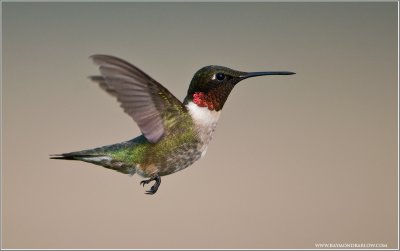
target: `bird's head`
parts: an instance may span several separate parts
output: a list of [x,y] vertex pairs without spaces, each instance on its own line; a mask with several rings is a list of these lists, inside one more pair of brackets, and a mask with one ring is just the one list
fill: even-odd
[[185,99],[185,104],[192,102],[201,107],[206,107],[210,110],[218,111],[222,109],[230,93],[236,84],[245,79],[252,77],[268,75],[290,75],[295,74],[294,72],[282,71],[249,72],[237,71],[226,67],[212,65],[210,66],[206,66],[197,71],[193,77],[189,87],[187,95]]

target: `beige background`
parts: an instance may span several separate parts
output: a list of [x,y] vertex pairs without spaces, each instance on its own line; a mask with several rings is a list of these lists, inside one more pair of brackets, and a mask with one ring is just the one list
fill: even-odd
[[[189,4],[131,3],[110,4],[88,3],[53,4],[45,3],[3,3],[3,81],[2,230],[3,248],[313,248],[315,243],[385,243],[391,248],[397,248],[397,6],[393,3],[228,3],[224,4],[204,3]],[[116,102],[85,77],[98,72],[87,56],[95,53],[112,54],[134,63],[163,84],[182,100],[193,73],[204,65],[218,64],[246,71],[275,70],[290,70],[298,73],[293,76],[275,76],[246,80],[235,89],[228,100],[206,157],[186,170],[164,178],[159,192],[154,196],[145,195],[138,176],[130,177],[93,165],[81,162],[48,160],[48,154],[80,150],[127,140],[139,134],[138,128],[128,116],[123,113]]]

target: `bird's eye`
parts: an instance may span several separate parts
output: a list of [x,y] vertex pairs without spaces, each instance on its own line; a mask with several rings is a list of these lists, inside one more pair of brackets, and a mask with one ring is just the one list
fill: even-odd
[[217,73],[216,76],[217,79],[220,80],[220,81],[225,79],[225,74],[221,73]]

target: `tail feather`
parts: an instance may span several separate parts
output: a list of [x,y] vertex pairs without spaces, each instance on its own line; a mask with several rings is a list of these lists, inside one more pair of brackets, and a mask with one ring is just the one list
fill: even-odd
[[72,160],[77,160],[84,161],[96,164],[107,164],[104,162],[109,162],[111,161],[111,157],[106,154],[107,153],[97,151],[99,148],[95,149],[93,149],[75,152],[74,152],[59,154],[50,155],[50,159]]
[[135,164],[131,163],[127,163],[123,160],[119,159],[115,159],[112,153],[116,151],[120,148],[124,149],[128,146],[137,144],[133,141],[128,141],[121,143],[107,146],[86,150],[67,153],[58,154],[54,154],[50,155],[50,159],[71,160],[77,160],[86,162],[102,166],[106,168],[112,169],[119,172],[127,174],[132,175],[136,172]]
[[82,160],[88,158],[94,157],[98,157],[100,156],[92,155],[87,155],[79,154],[68,153],[64,154],[58,154],[50,155],[50,159],[55,159],[72,160]]
[[69,153],[55,154],[50,155],[50,159],[55,159],[74,160],[84,160],[88,158],[99,157],[104,156],[104,147],[99,147],[101,148],[96,148],[87,150],[70,152]]

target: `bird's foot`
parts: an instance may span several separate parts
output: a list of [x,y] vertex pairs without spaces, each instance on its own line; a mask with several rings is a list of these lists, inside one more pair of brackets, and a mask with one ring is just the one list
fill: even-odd
[[156,193],[161,183],[161,179],[158,175],[154,177],[147,180],[143,180],[139,183],[144,187],[144,185],[149,183],[154,180],[155,180],[155,184],[149,189],[151,190],[146,191],[146,194],[150,194],[151,195]]

